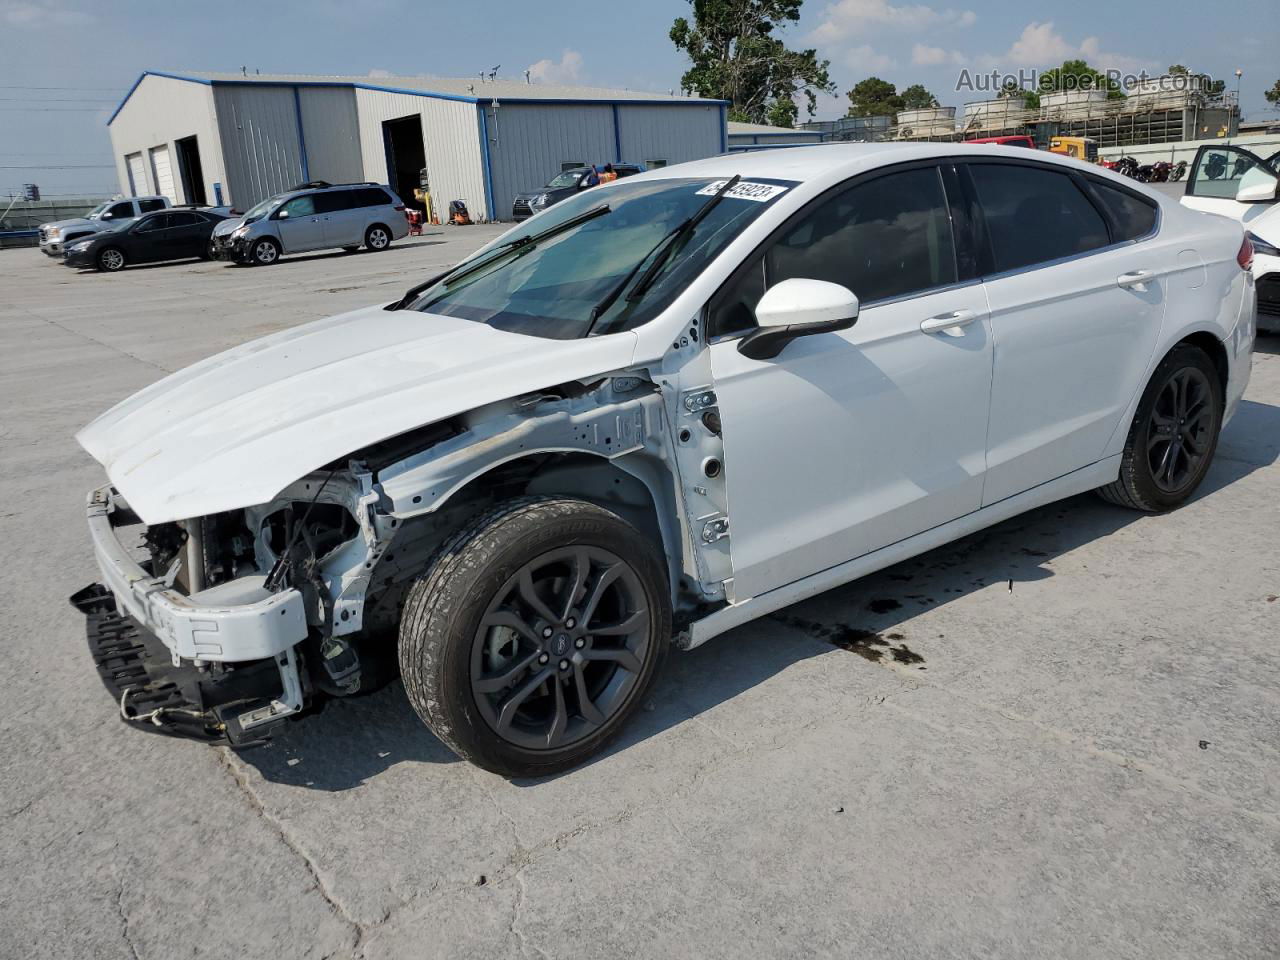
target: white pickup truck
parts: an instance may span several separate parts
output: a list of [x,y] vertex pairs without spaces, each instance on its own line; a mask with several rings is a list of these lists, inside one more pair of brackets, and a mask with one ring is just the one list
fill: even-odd
[[79,218],[71,218],[43,224],[39,228],[39,247],[49,257],[61,257],[69,243],[114,227],[126,220],[134,218],[142,214],[171,206],[170,200],[165,196],[153,195],[128,198],[117,198],[103,202]]

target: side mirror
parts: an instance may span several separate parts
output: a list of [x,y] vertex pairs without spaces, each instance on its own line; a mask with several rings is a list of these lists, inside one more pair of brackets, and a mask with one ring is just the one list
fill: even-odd
[[1258,167],[1254,167],[1245,173],[1242,178],[1235,197],[1236,201],[1242,203],[1263,203],[1277,200],[1277,189],[1280,184],[1280,180]]
[[290,215],[288,209],[280,209],[275,215],[274,219],[281,220],[288,219]]
[[856,323],[859,311],[859,299],[848,289],[838,284],[818,280],[796,278],[783,281],[768,289],[754,309],[759,327],[739,342],[738,351],[751,359],[764,360],[775,358],[790,341],[799,337],[848,329]]

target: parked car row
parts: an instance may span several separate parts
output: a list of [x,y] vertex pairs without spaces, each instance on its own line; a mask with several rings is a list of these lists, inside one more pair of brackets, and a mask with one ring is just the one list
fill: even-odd
[[337,248],[354,251],[362,246],[378,252],[410,233],[405,206],[388,187],[373,183],[341,184],[313,181],[268,198],[244,213],[229,207],[172,206],[166,196],[137,197],[104,202],[84,217],[42,225],[39,246],[50,257],[61,257],[66,266],[116,272],[130,265],[200,257],[254,265],[274,264],[282,255]]
[[[1172,510],[1196,492],[1248,384],[1255,329],[1254,253],[1240,223],[1185,206],[1102,168],[1048,153],[947,143],[819,146],[713,157],[582,190],[491,242],[445,274],[417,282],[399,299],[272,334],[179,371],[106,412],[77,435],[110,479],[89,496],[85,513],[103,580],[72,598],[88,616],[89,643],[122,717],[145,726],[235,745],[255,744],[323,698],[353,696],[384,684],[398,662],[410,703],[446,746],[479,765],[511,776],[547,775],[601,751],[646,700],[672,645],[689,649],[743,623],[1057,499],[1095,490],[1112,503],[1140,511]],[[273,218],[291,199],[257,210],[236,250],[250,257],[296,218]],[[1280,178],[1262,165],[1224,200],[1274,202]]]

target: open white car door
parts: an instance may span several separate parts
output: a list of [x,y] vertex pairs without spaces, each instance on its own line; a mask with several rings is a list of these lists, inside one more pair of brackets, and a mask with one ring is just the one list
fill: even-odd
[[1191,168],[1182,204],[1195,210],[1223,215],[1242,222],[1250,230],[1252,222],[1275,208],[1280,173],[1274,164],[1241,147],[1215,144],[1200,147]]

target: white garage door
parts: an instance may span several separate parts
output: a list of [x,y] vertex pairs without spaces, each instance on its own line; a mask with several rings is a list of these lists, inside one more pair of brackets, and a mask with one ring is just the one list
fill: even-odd
[[141,153],[127,155],[126,160],[130,191],[132,197],[147,193],[143,158]]
[[150,149],[152,167],[157,193],[167,197],[174,204],[177,200],[168,147],[167,145],[157,146]]

